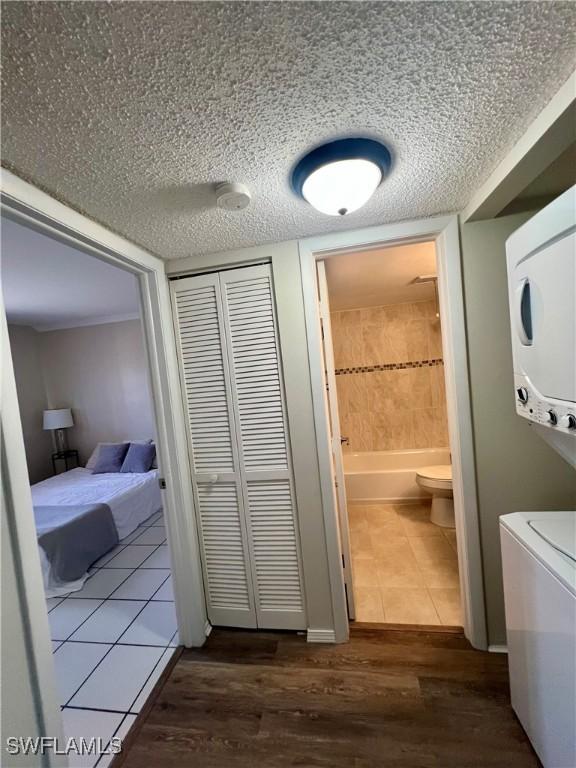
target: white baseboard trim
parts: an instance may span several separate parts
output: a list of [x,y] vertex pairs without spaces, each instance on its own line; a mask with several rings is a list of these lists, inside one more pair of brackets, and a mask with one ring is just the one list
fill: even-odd
[[500,653],[507,654],[508,652],[507,646],[503,644],[494,644],[488,646],[488,651],[492,653]]
[[310,627],[307,631],[307,642],[312,643],[335,643],[336,641],[335,631],[332,629],[310,629]]
[[205,624],[205,634],[207,638],[211,633],[212,631],[212,626],[208,620],[207,620]]

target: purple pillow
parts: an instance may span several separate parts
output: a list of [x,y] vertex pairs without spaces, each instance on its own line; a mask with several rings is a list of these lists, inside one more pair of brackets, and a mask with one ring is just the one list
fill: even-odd
[[156,453],[155,446],[151,444],[130,443],[128,450],[125,457],[120,471],[123,473],[146,473],[151,469]]
[[102,444],[98,453],[98,457],[95,465],[92,471],[93,474],[112,473],[116,473],[120,472],[125,457],[129,447],[129,443],[122,443],[120,444]]

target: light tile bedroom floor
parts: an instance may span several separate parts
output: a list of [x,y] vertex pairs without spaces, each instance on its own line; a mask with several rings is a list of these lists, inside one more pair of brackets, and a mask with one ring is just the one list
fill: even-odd
[[462,626],[455,530],[442,528],[430,522],[430,501],[412,504],[378,504],[366,505],[348,504],[356,611],[356,620],[364,622]]
[[[125,737],[140,710],[173,654],[178,643],[169,558],[163,518],[161,512],[155,514],[96,564],[82,590],[63,597],[47,599],[57,679],[66,737],[102,737],[104,745],[112,736]],[[111,761],[112,755],[69,757],[72,768],[105,768]]]

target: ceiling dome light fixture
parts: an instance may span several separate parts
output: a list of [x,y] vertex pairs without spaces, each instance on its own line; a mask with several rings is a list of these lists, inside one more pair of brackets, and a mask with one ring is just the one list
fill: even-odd
[[392,165],[390,152],[384,144],[375,140],[364,138],[346,138],[327,143],[316,148],[304,156],[295,166],[291,175],[291,186],[294,192],[319,211],[328,215],[343,216],[360,208],[370,199]]

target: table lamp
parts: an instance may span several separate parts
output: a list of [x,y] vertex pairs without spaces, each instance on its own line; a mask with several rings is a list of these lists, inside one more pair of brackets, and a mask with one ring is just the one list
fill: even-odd
[[56,444],[58,452],[63,452],[67,450],[67,439],[65,429],[74,426],[74,423],[71,408],[58,409],[44,410],[43,415],[43,430],[55,430],[56,434]]

